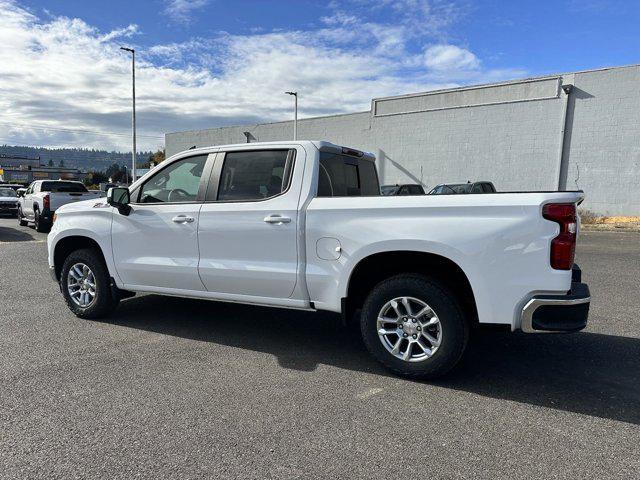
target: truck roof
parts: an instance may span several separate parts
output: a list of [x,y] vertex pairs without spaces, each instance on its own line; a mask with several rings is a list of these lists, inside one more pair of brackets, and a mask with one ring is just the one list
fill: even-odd
[[375,161],[375,155],[369,152],[365,152],[357,149],[338,145],[327,141],[319,140],[287,140],[283,141],[257,142],[246,143],[215,145],[193,148],[179,152],[180,155],[186,151],[196,153],[206,151],[211,149],[243,147],[247,147],[248,144],[252,147],[256,147],[278,145],[302,145],[313,146],[322,151],[327,151],[335,153],[343,153],[350,155],[358,156],[366,160]]

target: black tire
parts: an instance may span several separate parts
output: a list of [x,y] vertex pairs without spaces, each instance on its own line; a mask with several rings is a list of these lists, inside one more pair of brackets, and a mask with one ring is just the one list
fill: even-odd
[[[119,299],[113,295],[110,284],[110,276],[101,254],[97,249],[80,249],[70,253],[65,260],[62,267],[60,279],[60,288],[66,303],[70,310],[78,317],[88,319],[95,319],[104,317],[110,314],[118,305]],[[92,303],[86,307],[82,307],[73,301],[67,288],[67,284],[70,268],[78,263],[82,263],[89,267],[95,280],[95,295]]]
[[[469,334],[469,327],[459,303],[455,296],[435,280],[421,275],[413,274],[403,274],[386,279],[373,288],[364,303],[361,316],[361,331],[364,342],[370,353],[388,369],[399,375],[415,379],[432,379],[443,375],[450,371],[460,360],[466,347]],[[378,334],[377,316],[386,303],[398,297],[412,297],[426,303],[436,314],[440,322],[441,333],[441,343],[431,356],[420,361],[410,362],[397,357],[385,348]],[[419,348],[413,345],[412,349]]]
[[43,220],[41,218],[39,210],[35,209],[37,210],[34,210],[34,226],[37,232],[43,233],[47,233],[50,231],[51,225]]
[[17,214],[18,222],[19,226],[26,226],[28,225],[28,221],[25,219],[24,219],[21,208],[19,206]]

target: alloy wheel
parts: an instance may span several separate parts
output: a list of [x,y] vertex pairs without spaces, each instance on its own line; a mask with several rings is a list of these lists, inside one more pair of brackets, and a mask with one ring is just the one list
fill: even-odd
[[96,282],[94,274],[86,264],[82,263],[75,263],[69,270],[67,277],[67,290],[72,301],[78,306],[82,308],[88,308],[95,301],[96,291]]
[[378,314],[377,321],[377,332],[380,340],[386,350],[397,358],[409,362],[419,362],[427,360],[437,351],[442,342],[442,329],[439,318],[431,307],[423,301],[414,297],[403,296],[395,298],[385,303]]

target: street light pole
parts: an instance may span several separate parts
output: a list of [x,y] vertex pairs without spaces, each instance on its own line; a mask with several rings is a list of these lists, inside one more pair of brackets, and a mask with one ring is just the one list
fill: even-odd
[[133,141],[132,150],[132,182],[135,182],[136,178],[136,105],[135,82],[135,50],[131,48],[124,47],[120,47],[120,49],[131,53],[132,55],[132,137]]
[[294,97],[294,127],[293,140],[297,140],[297,130],[298,108],[298,92],[288,91],[283,93],[290,95]]

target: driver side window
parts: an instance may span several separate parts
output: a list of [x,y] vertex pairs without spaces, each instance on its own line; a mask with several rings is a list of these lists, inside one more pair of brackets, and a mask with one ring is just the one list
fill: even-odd
[[142,186],[139,199],[139,203],[191,203],[196,201],[196,199],[203,170],[207,159],[207,155],[201,155],[178,160],[160,171],[152,177]]

